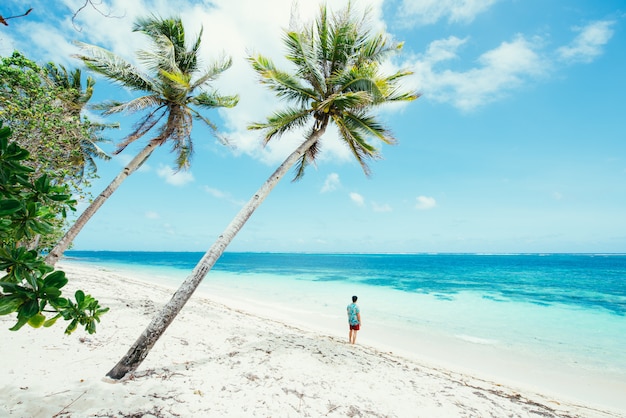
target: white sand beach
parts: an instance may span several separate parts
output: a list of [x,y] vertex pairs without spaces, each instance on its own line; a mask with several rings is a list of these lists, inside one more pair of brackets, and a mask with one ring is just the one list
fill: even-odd
[[49,329],[31,329],[27,326],[17,333],[7,330],[15,322],[15,317],[0,317],[2,350],[0,417],[283,417],[564,417],[626,417],[626,410],[577,400],[575,396],[560,396],[475,376],[385,351],[364,343],[349,346],[344,338],[269,318],[199,293],[192,298],[134,375],[114,384],[103,378],[139,335],[162,305],[172,296],[172,290],[104,269],[61,263],[70,280],[67,289],[80,288],[98,298],[103,306],[111,308],[98,326],[98,334],[90,335],[79,329],[71,336],[63,336],[64,325],[60,323]]

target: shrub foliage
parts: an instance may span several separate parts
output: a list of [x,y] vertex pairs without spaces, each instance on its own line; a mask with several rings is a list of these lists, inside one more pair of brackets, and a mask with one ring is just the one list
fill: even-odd
[[29,157],[29,152],[10,140],[11,131],[0,123],[0,236],[2,244],[0,248],[0,269],[6,273],[0,279],[0,315],[17,314],[17,321],[11,330],[18,330],[27,324],[35,328],[52,326],[60,317],[69,322],[65,332],[70,335],[80,324],[90,334],[96,332],[96,324],[109,308],[102,308],[97,300],[80,290],[76,291],[74,295],[75,300],[64,297],[61,290],[68,282],[65,273],[46,264],[42,256],[34,249],[30,249],[27,245],[32,245],[33,239],[53,232],[55,223],[59,215],[65,216],[67,209],[74,209],[75,202],[71,197],[66,186],[53,185],[45,173],[36,177],[32,176],[33,169],[25,165]]

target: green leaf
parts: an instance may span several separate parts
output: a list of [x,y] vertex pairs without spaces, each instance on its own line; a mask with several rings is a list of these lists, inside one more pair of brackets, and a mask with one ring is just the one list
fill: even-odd
[[64,308],[68,307],[70,303],[68,299],[64,298],[60,297],[62,298],[52,298],[49,300],[52,306],[56,309]]
[[19,284],[10,282],[0,282],[0,287],[2,287],[3,291],[8,294],[9,293],[14,293],[19,292],[22,288]]
[[5,217],[13,214],[22,208],[22,204],[19,200],[13,199],[4,199],[0,201],[0,216]]
[[84,309],[83,305],[85,298],[85,293],[81,290],[79,290],[75,292],[75,296],[76,300],[78,306],[80,310]]
[[58,270],[51,273],[44,278],[44,285],[47,287],[55,287],[59,289],[66,285],[68,281],[64,272],[59,270]]
[[61,202],[69,201],[69,200],[71,197],[71,195],[65,194],[53,194],[47,196],[49,199],[54,201]]
[[58,300],[62,293],[61,290],[55,287],[45,287],[43,290],[43,294],[49,299],[54,300]]
[[46,327],[50,327],[56,323],[57,319],[58,319],[62,316],[59,314],[57,314],[57,315],[47,320],[43,323],[43,327],[48,328]]
[[31,327],[35,328],[39,328],[43,325],[46,320],[46,318],[43,314],[39,313],[29,318],[28,323]]
[[23,299],[16,296],[10,296],[5,296],[0,298],[0,315],[6,315],[17,311],[24,301]]
[[65,331],[65,334],[69,334],[68,335],[75,331],[78,325],[78,321],[75,319],[71,321],[71,322],[68,326]]
[[9,330],[14,331],[16,331],[20,329],[28,322],[29,318],[20,318],[18,315],[18,321],[13,327],[9,328]]
[[39,304],[37,300],[30,300],[23,304],[23,305],[19,310],[19,316],[25,317],[27,320],[38,313],[39,313]]

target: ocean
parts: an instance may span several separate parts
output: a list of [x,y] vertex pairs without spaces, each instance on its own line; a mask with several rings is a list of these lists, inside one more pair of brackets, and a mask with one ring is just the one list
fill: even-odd
[[[200,292],[226,299],[268,317],[331,335],[347,338],[346,307],[352,295],[357,295],[363,319],[357,342],[439,364],[490,375],[507,376],[514,382],[543,385],[554,390],[572,377],[578,380],[569,382],[583,393],[587,384],[626,385],[626,255],[620,254],[313,254],[291,253],[227,253],[221,257],[200,286]],[[126,271],[156,283],[177,287],[194,268],[203,253],[67,251],[64,261]]]

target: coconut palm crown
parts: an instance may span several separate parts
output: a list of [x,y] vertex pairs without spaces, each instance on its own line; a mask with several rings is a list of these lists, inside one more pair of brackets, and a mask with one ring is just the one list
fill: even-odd
[[[316,132],[323,133],[330,122],[338,128],[340,138],[348,147],[367,175],[370,171],[366,160],[379,157],[379,151],[367,139],[375,138],[387,144],[395,144],[396,140],[388,129],[378,122],[371,112],[374,107],[391,102],[412,101],[420,96],[416,93],[401,90],[397,83],[404,77],[410,75],[411,71],[399,71],[389,76],[382,75],[379,64],[391,54],[401,50],[403,43],[392,43],[385,34],[374,34],[366,28],[365,17],[355,20],[350,4],[346,9],[329,19],[326,7],[322,6],[318,18],[310,28],[297,31],[287,31],[283,40],[288,50],[286,57],[297,67],[294,74],[279,70],[271,60],[260,55],[251,56],[249,60],[260,77],[260,81],[292,104],[268,117],[267,122],[251,124],[248,129],[263,130],[265,143],[291,130],[309,126],[308,138]],[[295,179],[301,178],[307,165],[315,160],[320,147],[317,140],[302,156],[298,162]]]
[[153,16],[139,19],[134,24],[133,31],[145,33],[152,40],[152,49],[137,52],[138,59],[150,73],[148,74],[111,52],[99,47],[82,43],[77,44],[90,55],[77,55],[90,69],[131,90],[146,93],[127,102],[109,101],[93,107],[108,115],[121,112],[133,113],[148,110],[147,114],[140,118],[133,130],[119,145],[115,153],[119,153],[127,146],[158,125],[157,134],[150,140],[159,146],[169,141],[177,157],[177,165],[179,169],[188,169],[193,149],[191,134],[194,119],[204,122],[220,140],[225,141],[217,132],[215,125],[207,118],[197,111],[194,107],[209,109],[220,107],[232,108],[238,103],[238,95],[222,96],[216,90],[205,91],[206,86],[232,65],[231,58],[225,58],[207,67],[201,68],[198,56],[202,33],[202,29],[189,48],[185,41],[185,30],[180,18],[161,19]]

